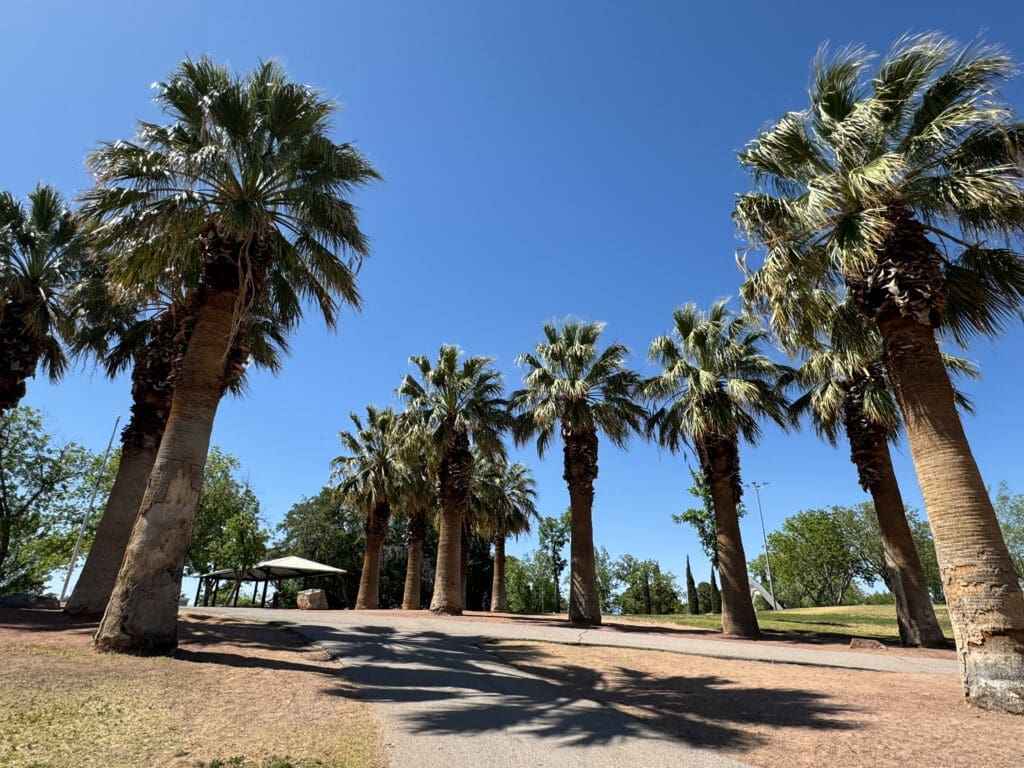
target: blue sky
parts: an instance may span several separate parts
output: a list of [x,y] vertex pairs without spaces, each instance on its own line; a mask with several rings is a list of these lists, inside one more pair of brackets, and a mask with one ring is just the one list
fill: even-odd
[[[729,218],[735,194],[749,187],[734,155],[767,122],[804,105],[809,63],[821,42],[860,43],[882,52],[903,32],[938,29],[965,40],[982,33],[1024,60],[1024,5],[1007,2],[766,3],[442,2],[181,2],[173,3],[10,2],[0,32],[0,104],[0,187],[22,196],[41,180],[73,196],[89,185],[83,159],[98,141],[130,137],[136,119],[156,119],[149,84],[166,76],[184,56],[205,53],[242,71],[271,56],[282,60],[293,78],[316,85],[344,106],[336,121],[336,138],[355,141],[386,179],[356,197],[373,252],[359,277],[365,311],[344,316],[337,333],[327,333],[314,315],[293,340],[293,354],[279,377],[253,372],[250,395],[222,403],[213,440],[243,461],[271,525],[301,496],[315,494],[324,483],[349,411],[389,402],[412,353],[434,355],[442,342],[496,358],[512,389],[521,381],[513,358],[538,342],[542,321],[569,315],[607,322],[606,337],[629,345],[642,372],[650,339],[669,330],[674,307],[736,294],[739,278],[732,255],[740,243]],[[685,461],[637,441],[625,453],[603,444],[596,487],[595,540],[613,553],[652,557],[681,576],[686,554],[702,579],[707,569],[691,530],[672,524],[670,515],[691,503]],[[786,436],[769,427],[760,446],[741,449],[743,479],[770,483],[761,493],[769,529],[798,509],[864,500],[844,449],[833,450],[808,433]],[[994,342],[980,341],[968,351],[985,378],[966,386],[979,412],[965,424],[985,479],[1023,490],[1015,446],[1024,421],[1017,398],[1024,333],[1016,327]],[[102,451],[116,415],[128,416],[129,384],[81,367],[58,386],[32,380],[25,403],[43,409],[61,435]],[[528,449],[516,453],[536,471],[542,514],[558,515],[568,504],[558,449],[541,461]],[[922,506],[908,452],[900,447],[896,465],[909,504]],[[742,522],[748,557],[761,551],[755,514]],[[1004,90],[1017,111],[1024,110],[1024,80]],[[535,545],[526,537],[509,547],[514,554]]]

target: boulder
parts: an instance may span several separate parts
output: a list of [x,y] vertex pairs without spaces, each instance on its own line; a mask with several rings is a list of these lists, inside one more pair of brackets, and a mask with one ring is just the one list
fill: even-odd
[[850,649],[861,649],[886,650],[886,646],[884,644],[877,640],[865,638],[852,638],[850,642]]
[[324,610],[328,609],[328,605],[325,592],[321,589],[308,589],[297,592],[297,607],[302,610]]

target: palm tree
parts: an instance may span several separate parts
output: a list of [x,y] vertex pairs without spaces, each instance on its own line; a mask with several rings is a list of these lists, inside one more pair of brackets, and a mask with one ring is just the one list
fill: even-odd
[[624,367],[629,350],[616,342],[599,352],[597,344],[605,323],[588,323],[567,319],[560,326],[550,321],[543,326],[545,341],[538,343],[534,353],[519,355],[516,363],[525,369],[525,388],[514,393],[511,399],[514,415],[514,434],[517,444],[525,444],[535,436],[538,455],[542,458],[559,427],[563,443],[564,475],[569,490],[571,516],[569,621],[576,624],[599,625],[601,618],[593,540],[592,510],[594,497],[593,483],[598,474],[598,431],[602,432],[615,446],[624,447],[632,433],[640,430],[647,413],[638,400],[640,375]]
[[[75,587],[64,609],[69,615],[102,616],[112,591],[163,435],[171,406],[175,382],[194,322],[190,302],[180,297],[153,308],[112,295],[103,281],[88,291],[79,291],[72,305],[81,317],[70,344],[73,352],[98,358],[108,376],[113,378],[131,366],[131,417],[122,432],[118,469],[92,544]],[[248,362],[276,373],[288,348],[285,334],[289,321],[257,315],[251,319],[246,337],[236,339],[225,365],[224,385],[232,394],[241,395],[246,390],[245,373]]]
[[507,404],[503,396],[504,387],[502,375],[492,367],[493,358],[471,356],[459,363],[463,353],[455,346],[442,345],[435,365],[425,356],[412,356],[409,361],[418,368],[421,381],[410,375],[405,376],[398,389],[409,410],[422,416],[431,448],[439,457],[438,470],[440,518],[436,572],[431,612],[457,615],[462,613],[461,543],[462,525],[469,508],[473,467],[472,443],[486,456],[503,454],[501,436],[508,424]]
[[[885,566],[884,581],[894,596],[901,643],[909,646],[946,647],[946,641],[935,615],[928,586],[907,520],[899,485],[893,468],[889,443],[897,439],[901,426],[898,410],[884,373],[880,343],[870,329],[861,327],[856,330],[865,347],[839,348],[823,344],[810,351],[796,374],[796,381],[808,391],[792,404],[796,416],[809,413],[816,432],[835,446],[841,431],[845,431],[861,488],[871,494],[881,533]],[[977,370],[964,359],[946,356],[947,366],[952,370],[977,377]],[[969,410],[969,401],[957,392],[958,402]],[[856,317],[837,325],[855,328]],[[842,338],[840,334],[833,327],[833,338]],[[846,307],[834,309],[838,316]]]
[[67,363],[61,344],[72,326],[65,302],[86,268],[84,241],[78,223],[58,192],[50,186],[40,185],[29,196],[27,209],[8,192],[0,193],[0,414],[16,407],[26,392],[26,380],[34,376],[40,364],[54,382],[64,374]]
[[342,304],[359,306],[353,271],[368,248],[347,193],[378,176],[351,145],[334,143],[328,135],[330,117],[336,106],[309,87],[290,82],[277,63],[262,63],[247,77],[237,77],[206,59],[184,61],[159,90],[157,99],[170,119],[167,125],[141,123],[135,140],[103,144],[90,158],[97,185],[84,195],[84,211],[93,225],[93,246],[107,257],[116,283],[134,288],[156,286],[166,274],[180,275],[194,294],[194,327],[184,355],[167,424],[111,600],[95,639],[106,650],[141,653],[163,652],[175,646],[177,605],[183,564],[216,410],[225,388],[225,363],[235,339],[245,334],[254,307],[268,306],[272,316],[300,317],[305,298],[316,304],[331,327]]
[[406,412],[401,414],[405,433],[405,454],[404,461],[407,471],[401,493],[401,501],[405,508],[406,527],[407,564],[403,593],[402,608],[406,610],[418,610],[421,606],[421,597],[424,542],[437,500],[437,457],[431,446],[429,438],[418,414]]
[[351,413],[350,418],[355,428],[353,432],[339,432],[339,438],[348,453],[332,460],[333,477],[340,483],[340,490],[351,506],[364,514],[366,539],[363,564],[355,609],[375,609],[379,607],[379,593],[381,553],[390,518],[392,506],[403,494],[408,468],[405,463],[404,432],[400,418],[391,408],[379,409],[371,405],[367,409],[365,425],[357,414]]
[[814,334],[815,320],[803,311],[809,297],[817,290],[847,295],[882,338],[884,366],[901,412],[935,540],[968,699],[982,706],[1024,713],[1018,682],[1024,678],[1024,599],[981,476],[964,433],[935,334],[944,328],[960,343],[975,333],[993,334],[1018,313],[1024,293],[1024,260],[1012,244],[1024,229],[1024,127],[998,97],[997,86],[1016,71],[1011,57],[997,48],[976,44],[963,47],[937,33],[900,39],[870,76],[871,57],[861,48],[844,49],[830,58],[825,50],[815,60],[809,109],[784,115],[741,152],[740,161],[752,174],[755,190],[739,197],[734,218],[756,248],[764,249],[764,264],[749,276],[744,293],[789,347],[796,348]]
[[529,532],[531,520],[538,518],[535,482],[528,467],[520,462],[509,463],[501,458],[485,462],[478,472],[478,491],[474,494],[481,509],[479,530],[489,536],[494,547],[492,584],[490,607],[491,612],[505,612],[507,608],[505,581],[505,546],[507,538]]
[[760,349],[767,336],[749,317],[728,311],[725,300],[719,300],[705,313],[690,303],[673,312],[674,327],[670,334],[656,338],[650,345],[649,358],[660,365],[662,372],[645,383],[645,392],[652,401],[661,404],[648,421],[648,433],[673,453],[686,444],[692,445],[711,496],[714,513],[719,574],[721,579],[723,633],[757,638],[759,629],[750,594],[746,560],[738,520],[738,508],[742,495],[739,454],[740,439],[754,445],[762,435],[759,422],[768,419],[784,427],[789,423],[784,384],[791,370],[770,360]]

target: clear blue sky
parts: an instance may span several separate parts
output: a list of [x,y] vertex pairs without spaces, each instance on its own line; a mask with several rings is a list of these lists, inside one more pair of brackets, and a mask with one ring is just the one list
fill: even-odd
[[[155,119],[150,88],[188,54],[206,53],[241,70],[271,56],[282,60],[293,78],[316,85],[343,104],[335,136],[358,143],[387,179],[356,198],[374,250],[359,279],[366,309],[343,317],[338,334],[328,334],[314,316],[293,340],[294,352],[281,376],[253,373],[251,395],[223,402],[212,439],[244,462],[271,525],[301,496],[315,494],[324,483],[349,411],[390,401],[411,353],[435,354],[442,341],[495,358],[513,388],[521,381],[513,357],[536,344],[544,320],[570,315],[607,322],[606,338],[628,344],[641,371],[650,338],[667,331],[676,305],[736,294],[739,277],[732,256],[739,243],[730,220],[734,194],[748,188],[734,153],[771,119],[804,106],[809,62],[822,41],[863,43],[883,52],[902,32],[940,29],[965,40],[983,32],[1024,60],[1024,4],[1009,2],[720,3],[484,2],[27,2],[6,2],[0,36],[0,187],[22,196],[41,180],[73,196],[89,185],[83,159],[96,142],[131,136],[136,118]],[[672,524],[670,514],[690,504],[685,460],[636,441],[627,453],[602,445],[596,492],[595,539],[612,553],[653,557],[680,576],[688,553],[701,579],[707,569],[691,530]],[[786,437],[769,428],[761,446],[741,449],[743,479],[770,482],[762,494],[769,529],[797,509],[864,500],[845,449],[833,450],[809,434]],[[968,387],[979,413],[965,425],[986,480],[1024,490],[1017,447],[1024,420],[1018,397],[1024,334],[1016,328],[994,343],[980,342],[969,352],[986,377]],[[129,383],[81,368],[56,387],[32,380],[26,403],[44,410],[62,435],[102,451],[116,414],[129,415]],[[531,450],[517,453],[536,471],[543,514],[558,515],[568,504],[557,447],[541,462]],[[901,447],[897,468],[909,504],[922,504],[907,451]],[[761,551],[755,514],[742,523],[748,557]],[[1024,84],[1018,80],[1005,90],[1012,105],[1024,112]],[[509,548],[513,554],[535,545],[525,538]]]

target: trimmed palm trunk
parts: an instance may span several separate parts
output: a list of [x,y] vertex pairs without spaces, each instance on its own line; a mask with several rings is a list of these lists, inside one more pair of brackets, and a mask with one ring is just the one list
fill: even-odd
[[390,515],[390,505],[387,501],[374,505],[367,517],[365,528],[366,540],[363,563],[355,609],[377,609],[379,605],[381,555]]
[[462,526],[462,531],[460,547],[460,571],[461,593],[462,605],[465,610],[467,604],[468,584],[468,564],[470,544],[470,532],[468,524],[464,518]]
[[419,610],[421,601],[423,545],[426,532],[426,511],[421,509],[410,512],[407,521],[407,566],[403,594],[402,609],[407,610]]
[[25,333],[24,317],[28,310],[21,302],[9,301],[0,310],[0,413],[16,408],[26,393],[26,380],[34,376],[38,362],[44,350],[42,345],[34,335]]
[[854,382],[844,405],[844,424],[851,448],[851,460],[857,468],[860,486],[871,494],[881,534],[885,564],[884,581],[894,597],[900,638],[902,645],[944,648],[947,644],[934,611],[928,586],[907,520],[900,490],[893,468],[886,430],[864,417],[862,393]]
[[98,649],[146,655],[170,651],[177,645],[177,614],[184,562],[202,486],[204,470],[214,419],[223,392],[224,366],[236,327],[235,314],[239,289],[210,287],[196,309],[196,322],[177,381],[170,417],[112,595],[94,640]]
[[452,437],[451,444],[445,448],[440,467],[440,507],[439,536],[434,589],[430,609],[434,614],[459,615],[463,612],[461,565],[461,552],[462,524],[468,509],[473,460],[470,452],[468,434],[464,431],[457,431]]
[[504,534],[497,534],[491,539],[494,546],[491,602],[490,611],[495,612],[507,612],[507,601],[505,581],[505,569],[506,559],[505,548],[506,540]]
[[721,602],[722,630],[724,634],[752,638],[760,637],[759,627],[750,592],[747,565],[738,519],[737,507],[740,496],[738,447],[736,435],[706,440],[700,450],[701,463],[712,498],[716,530],[717,563],[721,586]]
[[571,512],[570,541],[570,576],[569,623],[592,626],[601,624],[600,600],[597,584],[593,536],[592,510],[594,496],[593,483],[598,475],[598,440],[595,428],[574,429],[563,424],[562,429],[564,460],[564,478],[568,485]]
[[945,308],[944,285],[934,244],[927,240],[922,227],[904,210],[891,212],[894,229],[880,254],[877,267],[854,288],[866,311],[877,322],[883,342],[885,364],[904,419],[909,444],[931,525],[967,697],[971,704],[1024,715],[1024,598],[986,488],[965,436],[954,399],[953,391],[934,333]]
[[135,357],[132,374],[132,417],[123,431],[120,462],[113,486],[81,574],[64,612],[74,615],[101,616],[110,598],[159,448],[172,404],[174,380],[180,366],[191,329],[191,316],[181,317],[173,308],[155,325],[150,341]]

